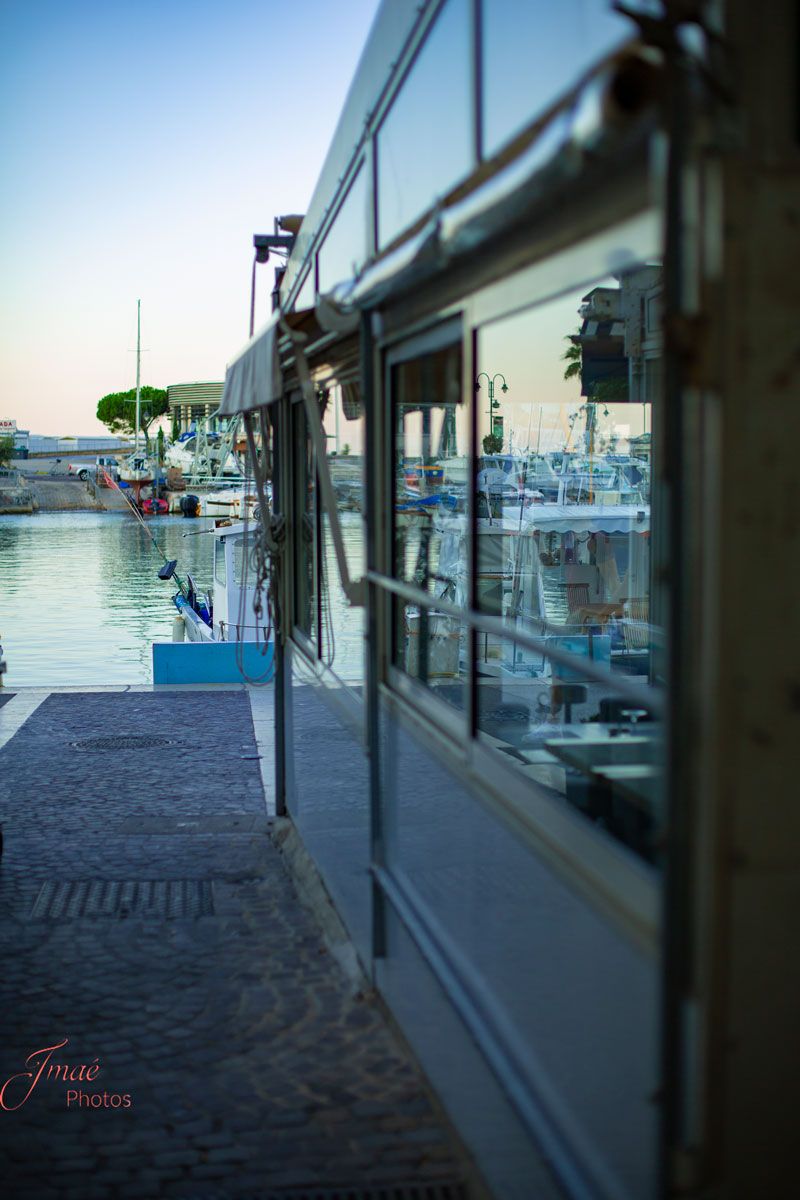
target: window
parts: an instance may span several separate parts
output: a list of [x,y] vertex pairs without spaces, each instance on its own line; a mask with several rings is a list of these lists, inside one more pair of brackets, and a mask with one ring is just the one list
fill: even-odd
[[436,197],[444,194],[471,171],[473,164],[473,96],[471,64],[470,4],[465,0],[446,1],[377,134],[378,247],[382,249],[424,212]]
[[635,32],[633,22],[612,10],[609,0],[563,0],[560,4],[522,3],[517,0],[484,0],[482,6],[483,156],[489,158],[578,80],[583,72]]
[[224,587],[226,583],[225,544],[225,539],[220,539],[215,543],[214,550],[214,578],[217,583]]
[[[336,384],[329,389],[323,420],[329,450],[328,465],[336,498],[337,514],[351,581],[361,578],[365,571],[364,480],[364,418],[359,384]],[[321,599],[321,617],[320,658],[342,681],[352,685],[362,685],[364,677],[365,608],[349,604],[342,586],[329,513],[324,512],[322,518],[321,557],[319,572]]]
[[650,462],[653,405],[659,402],[661,331],[646,319],[658,310],[662,268],[656,263],[636,266],[551,301],[481,326],[477,336],[476,419],[477,423],[476,594],[478,610],[503,623],[478,627],[476,672],[477,722],[480,738],[520,765],[527,775],[647,860],[654,860],[660,823],[660,731],[648,686],[657,676],[663,633],[653,621]]
[[461,402],[461,343],[437,349],[392,365],[390,377],[394,431],[392,474],[393,516],[393,574],[420,591],[419,603],[395,600],[393,661],[402,671],[459,708],[463,705],[463,680],[466,658],[465,626],[456,617],[438,611],[437,600],[463,606],[467,603],[465,541],[466,537],[467,415]]
[[301,401],[292,404],[291,412],[294,459],[294,501],[293,510],[297,524],[294,534],[294,551],[296,560],[295,575],[297,582],[294,617],[297,627],[309,637],[315,640],[318,627],[316,574],[315,565],[317,557],[317,528],[316,471],[305,411]]
[[318,283],[320,294],[329,291],[337,284],[354,278],[358,270],[365,262],[368,250],[366,242],[367,216],[367,171],[361,166],[326,235],[318,255]]

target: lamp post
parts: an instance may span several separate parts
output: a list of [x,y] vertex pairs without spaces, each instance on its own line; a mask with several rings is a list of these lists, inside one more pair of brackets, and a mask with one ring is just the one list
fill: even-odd
[[[252,271],[250,321],[250,336],[253,336],[255,320],[255,304],[256,272],[257,264],[269,261],[270,251],[274,251],[284,256],[282,265],[276,268],[276,287],[273,293],[273,312],[278,306],[277,291],[286,262],[292,250],[297,233],[303,218],[295,214],[274,219],[274,233],[270,235],[253,235],[254,255]],[[278,232],[284,230],[283,234]]]
[[502,380],[501,392],[506,393],[509,389],[504,377],[501,373],[496,373],[491,379],[486,372],[481,372],[477,377],[475,384],[475,388],[476,394],[480,389],[480,380],[483,376],[487,381],[488,387],[489,406],[488,413],[490,417],[490,432],[494,435],[496,423],[502,428],[502,418],[495,417],[494,410],[500,407],[500,401],[495,399],[494,392],[495,382],[498,378]]

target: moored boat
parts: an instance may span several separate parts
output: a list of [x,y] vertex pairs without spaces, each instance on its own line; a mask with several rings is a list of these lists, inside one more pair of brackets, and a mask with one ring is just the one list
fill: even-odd
[[[182,628],[176,624],[173,633],[174,640],[188,640],[194,642],[243,642],[268,643],[273,637],[266,582],[260,575],[253,553],[255,542],[253,531],[243,522],[220,521],[206,533],[213,534],[213,590],[210,596],[198,588],[192,577],[188,576],[188,586],[172,596]],[[173,577],[175,564],[169,564],[174,568],[170,574],[160,573],[163,579]]]
[[147,497],[141,504],[142,511],[146,514],[151,515],[167,514],[168,510],[168,506],[165,500],[155,497]]

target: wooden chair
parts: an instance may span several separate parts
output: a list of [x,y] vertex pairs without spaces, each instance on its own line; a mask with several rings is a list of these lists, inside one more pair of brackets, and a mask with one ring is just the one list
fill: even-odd
[[568,608],[571,611],[589,603],[589,587],[588,583],[567,583],[566,585]]
[[649,606],[649,597],[626,600],[623,605],[623,612],[624,616],[622,626],[626,650],[635,653],[640,653],[648,649],[650,645]]

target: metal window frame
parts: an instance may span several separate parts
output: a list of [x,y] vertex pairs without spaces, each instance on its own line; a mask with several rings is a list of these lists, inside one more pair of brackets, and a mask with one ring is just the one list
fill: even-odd
[[[567,812],[512,764],[508,764],[476,727],[477,712],[475,646],[478,631],[493,633],[582,672],[637,703],[643,703],[643,688],[630,688],[621,677],[530,634],[507,627],[501,618],[479,611],[476,602],[476,513],[474,496],[467,494],[470,606],[467,610],[446,603],[413,585],[393,578],[393,539],[385,539],[383,560],[377,545],[368,556],[365,580],[370,597],[368,672],[372,672],[367,719],[376,726],[369,734],[378,749],[382,716],[391,711],[453,768],[478,803],[507,826],[612,922],[621,934],[654,957],[660,944],[663,883],[658,873],[629,851],[593,828],[580,814]],[[470,381],[474,373],[479,328],[542,305],[603,278],[603,266],[622,238],[629,247],[631,266],[660,251],[663,218],[660,207],[650,206],[632,215],[626,212],[608,226],[540,260],[519,267],[500,280],[480,285],[460,299],[404,323],[391,321],[391,310],[362,319],[370,333],[371,359],[381,381],[381,395],[371,402],[372,431],[367,441],[376,460],[370,502],[393,506],[394,427],[391,367],[455,342],[460,327],[463,400],[469,407],[469,458],[475,460],[479,419]],[[393,596],[447,612],[469,626],[465,713],[450,708],[432,691],[393,665],[390,651],[393,632],[391,616]],[[385,951],[385,905],[379,878],[386,867],[380,763],[372,762],[373,862],[380,870],[373,877],[373,946],[377,958]],[[671,698],[648,686],[646,700],[658,715],[667,715]],[[377,528],[385,528],[392,513],[373,508]]]

